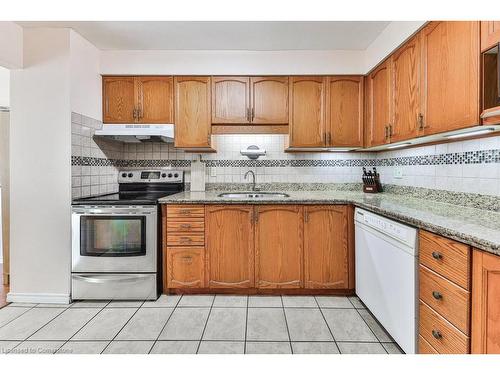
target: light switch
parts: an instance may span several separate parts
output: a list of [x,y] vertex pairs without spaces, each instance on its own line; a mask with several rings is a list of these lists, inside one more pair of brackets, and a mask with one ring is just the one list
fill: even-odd
[[395,167],[397,168],[394,168],[393,177],[396,179],[402,179],[403,177],[403,169],[399,167]]
[[217,175],[216,171],[216,167],[210,167],[210,176],[212,177],[216,177]]

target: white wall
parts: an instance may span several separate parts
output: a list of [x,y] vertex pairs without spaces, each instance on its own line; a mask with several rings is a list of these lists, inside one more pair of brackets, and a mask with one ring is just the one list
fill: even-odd
[[282,74],[363,74],[365,69],[363,51],[164,51],[101,51],[101,74],[169,74],[180,75],[187,74],[202,75],[233,74],[237,75]]
[[11,71],[11,118],[10,165],[11,253],[11,291],[8,296],[8,301],[34,301],[63,302],[68,300],[70,288],[70,232],[71,170],[70,166],[71,146],[70,71],[70,34],[68,29],[39,29],[24,30],[24,69]]
[[100,120],[102,117],[101,85],[100,66],[100,51],[88,41],[72,30],[70,32],[70,44],[71,94],[71,110],[89,117]]
[[0,107],[9,107],[10,105],[10,71],[7,69],[0,67]]
[[364,52],[365,65],[364,68],[364,73],[367,73],[377,65],[389,55],[398,47],[424,25],[427,21],[392,21],[370,45]]
[[13,22],[0,21],[0,66],[13,69],[22,68],[23,64],[23,29]]

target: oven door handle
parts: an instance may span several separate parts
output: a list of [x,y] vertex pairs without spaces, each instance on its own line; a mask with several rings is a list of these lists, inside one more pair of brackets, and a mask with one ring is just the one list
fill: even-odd
[[106,277],[101,277],[105,275],[81,276],[83,275],[73,275],[74,279],[92,283],[100,284],[104,284],[110,282],[133,282],[142,279],[146,278],[150,278],[152,276],[149,274],[143,274],[145,275],[122,276],[110,276],[106,275]]
[[143,211],[139,210],[135,211],[134,210],[114,211],[108,211],[96,209],[97,210],[74,210],[73,213],[79,215],[83,216],[87,215],[98,216],[102,215],[103,216],[113,216],[140,215],[152,215],[157,214],[153,211]]

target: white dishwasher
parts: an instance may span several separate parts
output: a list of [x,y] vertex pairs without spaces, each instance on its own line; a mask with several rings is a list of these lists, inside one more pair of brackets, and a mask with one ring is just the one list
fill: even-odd
[[355,260],[356,292],[358,296],[404,351],[408,354],[416,353],[417,336],[418,284],[417,276],[418,250],[416,229],[361,209],[355,209]]

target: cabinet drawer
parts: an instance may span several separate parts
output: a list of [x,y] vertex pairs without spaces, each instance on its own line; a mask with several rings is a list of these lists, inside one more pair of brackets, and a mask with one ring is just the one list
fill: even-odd
[[167,219],[174,218],[190,218],[195,217],[200,218],[204,218],[204,206],[200,205],[167,205]]
[[419,235],[420,263],[465,289],[470,291],[470,247],[466,245],[440,236],[426,231],[420,231]]
[[205,283],[204,267],[205,259],[204,248],[192,247],[180,247],[182,248],[168,247],[164,258],[166,273],[165,288],[197,288],[204,287]]
[[204,232],[204,220],[199,218],[184,218],[186,219],[167,220],[167,233],[181,233],[200,232]]
[[420,335],[419,334],[418,353],[421,354],[440,354]]
[[419,333],[439,354],[465,354],[469,353],[470,343],[469,337],[465,335],[448,322],[424,303],[420,300],[420,316]]
[[184,234],[173,234],[169,235],[167,232],[167,246],[204,246],[204,234],[192,234],[188,233]]
[[470,293],[462,288],[454,284],[425,267],[421,265],[419,274],[420,278],[420,299],[431,307],[464,333],[469,335],[469,328],[470,324],[469,320],[470,312]]

